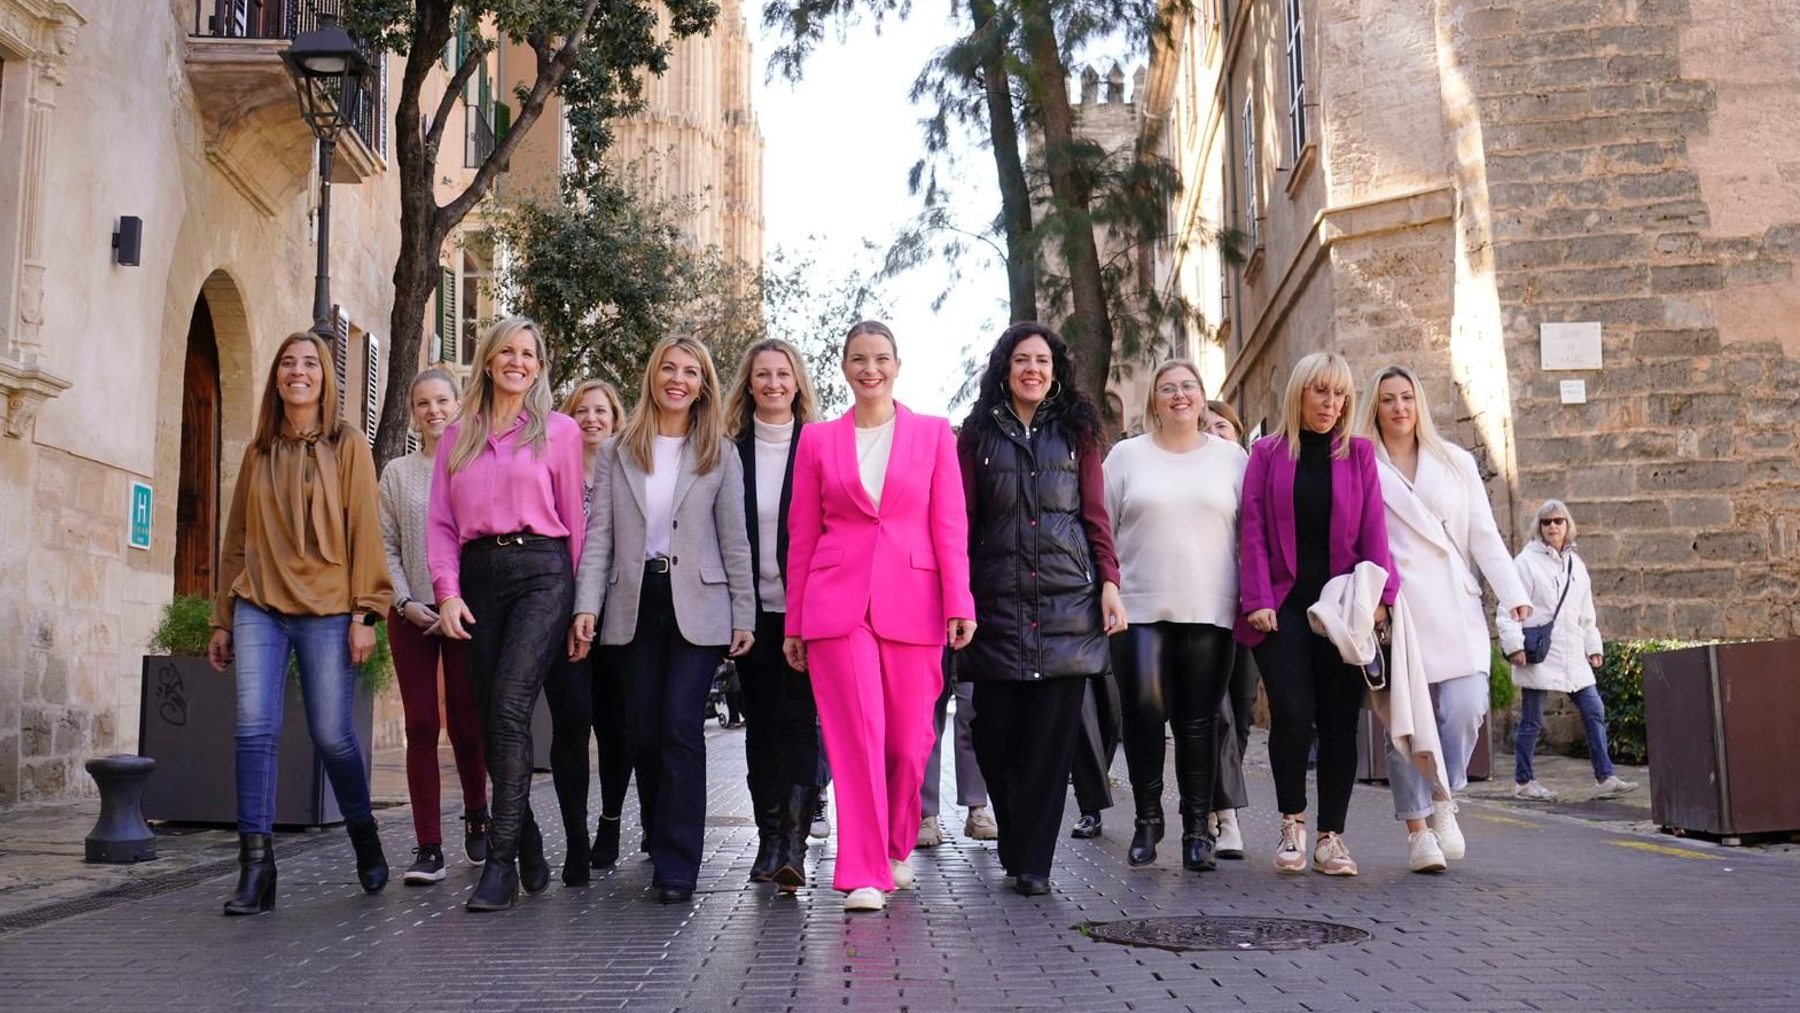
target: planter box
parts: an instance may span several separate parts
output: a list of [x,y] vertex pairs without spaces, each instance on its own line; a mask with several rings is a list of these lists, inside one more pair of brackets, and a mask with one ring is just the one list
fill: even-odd
[[[1366,782],[1387,782],[1387,773],[1385,754],[1387,733],[1384,725],[1373,710],[1364,709],[1359,717],[1358,738],[1358,760],[1357,779]],[[1493,715],[1491,709],[1484,716],[1475,749],[1468,766],[1467,775],[1470,781],[1486,781],[1492,776],[1492,753],[1491,734]]]
[[1800,712],[1800,640],[1702,646],[1648,654],[1643,657],[1643,691],[1650,758],[1653,818],[1659,825],[1723,836],[1800,830],[1800,793],[1792,789],[1793,773],[1800,768],[1800,738],[1794,735],[1794,716]]
[[[236,824],[235,747],[236,686],[234,672],[216,673],[204,658],[148,656],[143,658],[139,744],[141,755],[156,758],[157,772],[146,782],[142,806],[145,819],[193,823]],[[276,825],[313,827],[341,822],[343,817],[312,744],[299,688],[291,678],[287,683],[283,725],[277,747]],[[359,688],[353,711],[366,774],[370,768],[373,700]]]

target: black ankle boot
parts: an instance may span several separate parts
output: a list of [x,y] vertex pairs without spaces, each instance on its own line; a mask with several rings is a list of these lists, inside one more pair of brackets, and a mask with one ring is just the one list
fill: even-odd
[[749,873],[749,881],[753,883],[764,883],[772,881],[777,862],[777,838],[772,834],[759,836],[759,847]]
[[598,822],[590,854],[590,863],[592,868],[598,869],[611,868],[617,861],[619,856],[620,820],[618,816],[607,817],[603,815]]
[[1215,870],[1217,866],[1214,839],[1207,831],[1205,814],[1193,815],[1183,814],[1182,861],[1184,869],[1198,872]]
[[467,911],[477,913],[508,909],[516,903],[519,890],[519,875],[513,863],[490,856],[484,863],[480,880],[465,905]]
[[277,875],[271,834],[240,834],[240,875],[234,894],[225,902],[223,911],[226,916],[252,915],[273,910],[276,904],[276,887]]
[[362,888],[369,894],[380,892],[388,882],[389,871],[379,836],[377,823],[372,816],[362,823],[347,823],[347,829],[355,854],[358,879]]
[[567,850],[561,876],[564,886],[575,887],[590,885],[592,869],[591,846],[585,835],[585,825],[577,825],[573,833],[568,835]]
[[1156,847],[1164,835],[1164,821],[1158,813],[1154,818],[1141,817],[1136,820],[1136,829],[1128,850],[1128,864],[1132,866],[1143,866],[1154,862],[1157,854]]
[[520,884],[527,893],[535,894],[547,888],[550,880],[550,868],[545,856],[542,836],[534,818],[528,810],[522,822],[518,842],[518,871]]
[[781,809],[778,826],[776,862],[772,877],[782,892],[791,893],[807,883],[804,863],[808,847],[808,836],[814,811],[820,796],[819,788],[809,785],[791,787]]

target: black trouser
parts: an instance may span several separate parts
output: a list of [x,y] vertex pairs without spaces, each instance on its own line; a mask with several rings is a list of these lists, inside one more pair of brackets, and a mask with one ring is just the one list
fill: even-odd
[[1311,631],[1303,604],[1283,605],[1277,616],[1278,629],[1254,649],[1271,710],[1269,752],[1277,793],[1278,808],[1283,815],[1304,814],[1308,807],[1306,785],[1308,759],[1316,732],[1318,744],[1317,776],[1319,796],[1317,832],[1343,832],[1356,772],[1357,723],[1365,689],[1361,672],[1343,662],[1337,649],[1325,638]]
[[1000,860],[1008,874],[1048,876],[1061,825],[1086,678],[1072,675],[1035,682],[1011,681],[976,682],[974,689],[975,715],[971,729],[974,749],[988,790],[999,832],[998,845]]
[[1119,691],[1111,669],[1086,680],[1072,770],[1072,780],[1078,807],[1082,812],[1096,812],[1113,806],[1109,769],[1119,743]]
[[553,667],[544,687],[552,718],[550,764],[567,840],[571,844],[587,835],[589,778],[588,747],[590,732],[598,742],[598,762],[601,791],[601,816],[616,819],[620,815],[631,775],[630,753],[626,730],[624,692],[619,649],[595,645],[588,657],[578,663],[565,660]]
[[574,597],[573,570],[566,539],[542,539],[503,546],[485,538],[465,544],[461,554],[461,582],[464,601],[475,619],[470,629],[469,669],[482,719],[487,762],[493,788],[491,856],[506,863],[516,859],[520,829],[530,816],[529,794],[532,765],[531,721],[537,698],[551,669],[565,653]]
[[642,802],[649,819],[649,846],[654,868],[653,884],[658,887],[691,889],[696,883],[703,840],[706,799],[706,766],[702,715],[714,672],[724,651],[723,645],[693,645],[679,633],[668,573],[644,571],[642,575],[637,626],[633,640],[622,648],[628,734]]
[[809,676],[789,667],[782,652],[785,613],[758,611],[753,648],[736,662],[746,725],[745,739],[747,778],[759,834],[765,837],[777,834],[781,809],[794,787],[815,787],[820,754],[817,710]]
[[1234,647],[1229,630],[1208,624],[1157,622],[1133,625],[1111,639],[1113,664],[1120,694],[1124,747],[1138,820],[1161,820],[1162,812],[1165,722],[1172,726],[1181,815],[1194,818],[1210,811],[1216,775],[1216,736],[1218,711],[1230,680]]
[[1258,677],[1251,650],[1236,649],[1226,700],[1221,703],[1217,739],[1218,772],[1212,805],[1214,811],[1246,808],[1249,803],[1247,787],[1243,774],[1243,759],[1253,721],[1253,713]]

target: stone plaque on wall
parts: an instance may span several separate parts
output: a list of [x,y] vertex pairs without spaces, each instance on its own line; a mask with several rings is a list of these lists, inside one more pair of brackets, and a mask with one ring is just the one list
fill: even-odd
[[1597,370],[1602,368],[1601,326],[1599,322],[1548,322],[1540,325],[1540,346],[1541,370]]

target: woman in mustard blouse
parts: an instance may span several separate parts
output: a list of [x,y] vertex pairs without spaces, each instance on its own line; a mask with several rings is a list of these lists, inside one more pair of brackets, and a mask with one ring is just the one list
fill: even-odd
[[368,444],[356,430],[341,424],[331,352],[319,336],[306,332],[290,334],[279,347],[266,379],[254,437],[241,463],[223,542],[208,659],[219,672],[236,662],[237,702],[235,763],[241,870],[237,888],[224,907],[225,915],[253,914],[274,909],[276,874],[272,843],[276,780],[276,746],[281,728],[289,656],[295,656],[309,730],[347,824],[362,888],[373,894],[387,884],[388,870],[372,813],[368,779],[352,718],[356,666],[368,660],[376,645],[374,626],[390,607],[392,594],[381,540],[375,468]]

